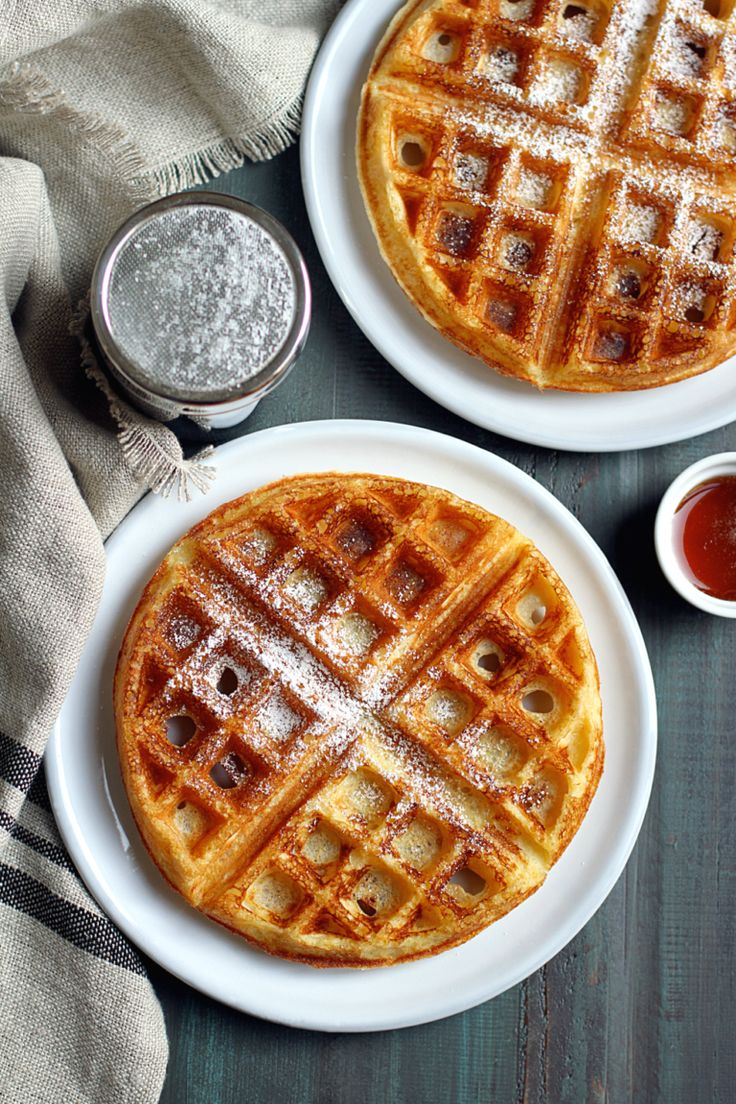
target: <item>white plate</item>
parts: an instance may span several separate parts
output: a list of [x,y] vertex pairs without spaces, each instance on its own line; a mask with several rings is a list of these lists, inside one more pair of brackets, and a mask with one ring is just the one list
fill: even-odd
[[[47,771],[52,803],[65,843],[93,896],[130,939],[165,968],[202,991],[237,1008],[282,1023],[323,1030],[364,1031],[408,1026],[453,1014],[491,998],[530,974],[562,948],[599,907],[618,877],[634,844],[646,807],[654,770],[656,731],[654,688],[646,651],[631,608],[607,561],[584,529],[555,498],[526,475],[496,456],[457,440],[420,429],[379,422],[331,421],[296,424],[252,434],[219,448],[214,456],[219,474],[212,493],[185,504],[149,495],[134,509],[107,543],[108,571],[100,608],[80,666],[48,748]],[[585,618],[600,667],[607,752],[603,778],[583,826],[540,890],[513,912],[463,946],[427,960],[370,971],[318,969],[269,957],[187,906],[159,875],[137,834],[122,785],[115,747],[111,692],[115,659],[126,623],[149,576],[177,537],[222,502],[282,476],[317,469],[378,472],[438,484],[507,518],[537,543],[567,582]]]
[[313,68],[305,101],[301,144],[302,178],[312,229],[330,277],[351,314],[378,351],[412,383],[443,406],[481,426],[521,441],[553,448],[599,452],[647,447],[695,436],[736,419],[736,389],[732,383],[735,358],[697,378],[649,391],[607,394],[541,393],[530,385],[501,376],[453,346],[427,323],[404,295],[381,258],[363,206],[355,171],[355,127],[361,87],[377,42],[400,3],[396,0],[349,0],[328,34]]

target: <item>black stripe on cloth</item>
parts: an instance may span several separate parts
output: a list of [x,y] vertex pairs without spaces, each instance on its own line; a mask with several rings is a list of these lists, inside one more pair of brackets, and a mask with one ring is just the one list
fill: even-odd
[[50,861],[63,868],[76,874],[75,868],[65,850],[60,846],[46,840],[30,830],[22,826],[8,813],[0,809],[0,828],[4,828],[11,836],[32,849]]
[[26,794],[31,801],[48,811],[51,809],[44,775],[42,758],[26,746],[12,739],[0,731],[0,777],[13,786]]
[[33,780],[27,794],[28,799],[38,806],[50,813],[52,812],[45,776],[45,768],[42,762],[38,772]]
[[32,917],[72,944],[103,960],[145,977],[145,970],[137,954],[106,916],[100,916],[59,897],[42,884],[23,872],[4,863],[0,863],[0,902]]

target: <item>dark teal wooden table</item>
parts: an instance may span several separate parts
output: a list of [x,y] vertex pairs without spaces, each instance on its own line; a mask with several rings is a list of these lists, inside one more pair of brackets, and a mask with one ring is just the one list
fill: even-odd
[[253,200],[283,220],[303,250],[314,282],[314,320],[308,347],[288,381],[261,405],[240,432],[296,421],[338,417],[361,417],[417,424],[462,438],[504,457],[545,485],[580,519],[609,557],[631,600],[646,639],[657,685],[660,731],[657,773],[649,811],[634,854],[612,894],[578,937],[542,970],[496,999],[453,1018],[412,1029],[365,1035],[330,1035],[299,1031],[259,1021],[208,999],[149,964],[166,1017],[172,1054],[163,1099],[166,1104],[602,1104],[730,1104],[736,1101],[736,979],[736,799],[733,780],[736,755],[736,624],[696,612],[670,590],[655,561],[651,531],[658,500],[675,473],[702,456],[736,447],[735,426],[664,448],[599,456],[555,452],[519,444],[470,425],[424,397],[381,359],[356,327],[329,282],[312,240],[301,193],[296,149],[267,164],[247,167],[220,178],[212,187]]

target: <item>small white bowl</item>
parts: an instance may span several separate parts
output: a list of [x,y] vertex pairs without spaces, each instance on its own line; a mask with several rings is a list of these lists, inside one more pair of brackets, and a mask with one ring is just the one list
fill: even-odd
[[712,478],[725,475],[736,475],[736,452],[726,452],[706,457],[687,468],[672,482],[662,499],[656,515],[654,533],[656,553],[662,570],[672,587],[689,603],[709,613],[724,617],[736,618],[736,601],[715,598],[700,590],[689,580],[680,564],[675,548],[676,541],[673,531],[673,519],[678,506],[691,490]]

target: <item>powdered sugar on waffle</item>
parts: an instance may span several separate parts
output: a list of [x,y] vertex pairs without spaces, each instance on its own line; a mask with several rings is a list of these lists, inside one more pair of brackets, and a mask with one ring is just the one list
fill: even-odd
[[[273,618],[246,600],[242,594],[220,576],[208,572],[204,587],[193,587],[204,612],[217,626],[174,679],[172,685],[192,682],[192,676],[198,674],[196,689],[212,708],[212,697],[203,686],[213,653],[229,639],[250,652],[273,678],[316,714],[320,722],[311,734],[319,737],[319,751],[327,759],[340,758],[343,772],[358,763],[362,755],[348,752],[357,739],[377,742],[396,756],[393,777],[418,799],[467,831],[478,830],[487,816],[474,811],[471,792],[464,793],[464,810],[448,779],[446,770],[425,751],[387,725],[365,704],[354,697],[325,667],[307,646],[287,635]],[[256,714],[256,720],[275,741],[287,739],[298,718],[278,688]],[[474,800],[485,810],[487,801],[476,793]],[[299,740],[296,750],[306,750],[305,740]]]
[[579,69],[570,64],[553,63],[545,68],[538,83],[532,90],[533,95],[543,101],[562,103],[572,103],[578,98],[582,85],[582,76]]
[[197,622],[183,614],[177,614],[169,620],[167,628],[167,637],[177,651],[184,651],[192,645],[201,633],[201,627]]
[[[203,634],[201,642],[169,682],[169,692],[184,687],[217,716],[227,717],[233,706],[216,688],[218,665],[215,657],[233,650],[251,657],[262,675],[254,677],[255,692],[261,699],[252,711],[253,722],[274,744],[289,742],[290,758],[316,748],[325,762],[339,760],[341,774],[360,762],[371,746],[378,753],[388,780],[392,780],[414,799],[463,830],[469,838],[489,825],[489,800],[450,774],[442,763],[391,724],[381,713],[387,688],[385,679],[369,693],[370,702],[362,699],[330,671],[309,646],[296,638],[286,611],[262,608],[255,596],[266,597],[265,580],[248,569],[244,560],[225,551],[220,545],[218,555],[242,582],[237,586],[216,568],[188,569],[192,596],[207,621],[216,627]],[[265,692],[257,686],[264,675],[267,681]],[[258,743],[257,733],[250,732],[250,738]]]
[[620,232],[624,240],[643,243],[654,243],[661,227],[661,214],[657,208],[630,203],[625,208],[620,225]]
[[[273,617],[261,611],[221,577],[210,575],[207,579],[208,587],[212,587],[212,598],[204,598],[206,612],[221,626],[226,622],[228,635],[253,654],[274,679],[290,691],[323,721],[350,731],[353,739],[364,720],[366,709],[345,690],[307,646],[284,632]],[[265,722],[284,732],[292,722],[293,711],[282,699],[280,707],[273,698],[264,715]]]
[[[627,88],[634,76],[636,59],[649,24],[657,9],[656,0],[632,0],[614,6],[606,35],[607,51],[600,51],[594,46],[587,47],[599,64],[587,103],[581,106],[574,103],[582,83],[582,71],[572,63],[551,63],[527,92],[515,85],[503,84],[503,95],[526,100],[532,105],[546,105],[552,100],[564,102],[567,109],[585,121],[587,129],[581,130],[561,122],[554,125],[488,99],[469,107],[464,103],[446,105],[446,112],[453,124],[462,129],[474,130],[481,136],[512,142],[534,155],[566,160],[599,147],[618,120],[625,98]],[[570,38],[559,31],[556,38],[562,48]],[[500,62],[507,60],[504,53]]]
[[[448,108],[451,116],[458,124],[492,134],[496,118],[501,122],[504,137],[512,138],[533,154],[561,157],[575,148],[597,147],[617,121],[625,100],[627,89],[635,74],[637,56],[651,21],[657,10],[656,0],[631,0],[613,7],[606,35],[607,51],[600,51],[594,46],[587,47],[599,65],[587,103],[579,106],[574,103],[582,85],[582,70],[572,63],[558,61],[548,64],[525,96],[521,87],[503,85],[504,94],[528,100],[531,105],[545,105],[553,101],[562,102],[591,128],[589,133],[561,124],[553,125],[535,120],[517,111],[510,112],[499,104],[485,103],[482,110],[468,111],[462,106]],[[569,36],[559,33],[554,37],[563,48]]]
[[[640,152],[632,153],[614,141],[631,85],[643,64],[641,54],[652,38],[652,22],[658,11],[656,0],[632,0],[614,5],[602,49],[590,43],[586,48],[598,63],[587,103],[580,106],[566,101],[565,108],[585,123],[581,128],[561,121],[554,123],[502,103],[502,97],[479,102],[450,104],[446,110],[454,129],[465,135],[474,131],[480,140],[511,151],[510,166],[519,161],[519,149],[534,157],[572,166],[573,175],[587,175],[596,164],[602,173],[613,168],[644,193],[650,192],[668,200],[676,214],[675,226],[665,239],[720,278],[733,280],[731,266],[726,267],[713,244],[714,230],[699,233],[700,245],[693,251],[686,227],[695,197],[700,209],[718,211],[718,202],[702,190],[708,187],[707,169],[682,163],[651,162]],[[658,31],[654,56],[659,72],[685,83],[693,80],[706,62],[698,36],[685,34],[673,14],[667,14]],[[661,227],[661,214],[655,201],[650,207],[633,199],[621,209],[618,232],[623,241],[656,243]],[[575,68],[559,67],[554,70],[549,64],[529,90],[527,100],[533,106],[574,98],[578,77]],[[544,208],[543,179],[539,172],[530,173],[522,164],[515,175],[510,167],[499,188],[503,199],[515,199],[530,207]],[[658,100],[655,113],[663,131],[676,135],[688,125],[686,101],[675,95]],[[688,19],[695,29],[705,28],[706,15],[688,13]],[[471,192],[476,189],[474,173],[469,173],[459,182]],[[515,195],[504,194],[510,187],[515,178]],[[558,34],[560,45],[570,36]],[[495,219],[493,206],[488,213]]]
[[[674,11],[666,11],[658,32],[656,50],[656,58],[660,72],[674,81],[688,84],[703,75],[708,63],[707,55],[708,51],[703,40],[690,34],[678,21]],[[703,26],[703,20],[698,18],[696,10],[688,10],[688,23]]]

